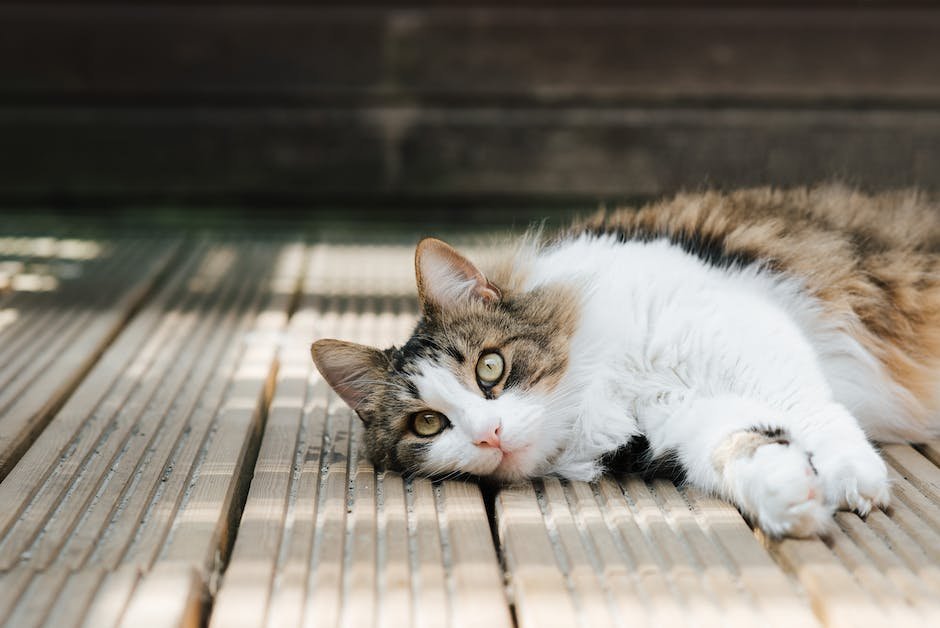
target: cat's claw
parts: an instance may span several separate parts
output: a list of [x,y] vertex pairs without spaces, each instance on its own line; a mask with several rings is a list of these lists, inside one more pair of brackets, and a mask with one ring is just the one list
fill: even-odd
[[853,510],[863,517],[868,515],[874,507],[886,508],[890,502],[890,484],[885,463],[873,448],[869,446],[864,449],[854,448],[848,453],[841,451],[835,455],[818,455],[816,459],[819,473],[825,486],[827,502],[840,509]]
[[735,492],[743,503],[739,504],[766,534],[772,537],[792,536],[797,537],[806,537],[826,534],[832,524],[833,507],[826,502],[823,487],[804,450],[793,444],[782,444],[774,443],[759,447],[752,456],[733,461],[729,474],[734,484]]

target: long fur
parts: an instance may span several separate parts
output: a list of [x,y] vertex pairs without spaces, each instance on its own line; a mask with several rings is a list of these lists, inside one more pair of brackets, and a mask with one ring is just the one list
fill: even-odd
[[[343,368],[321,369],[334,386],[348,391],[348,376],[386,382],[355,398],[365,423],[367,452],[376,463],[424,473],[464,472],[510,480],[547,474],[589,480],[596,477],[611,454],[641,440],[649,444],[651,458],[676,461],[692,484],[732,500],[771,535],[824,533],[836,506],[864,512],[889,501],[886,467],[868,440],[920,440],[940,435],[940,215],[937,208],[915,192],[868,196],[837,186],[782,191],[769,189],[683,195],[644,207],[599,214],[557,234],[531,233],[483,270],[442,242],[427,239],[417,249],[416,264],[423,317],[406,345],[373,355],[319,343],[318,364],[343,363]],[[422,439],[408,430],[408,416],[426,409],[448,416],[447,429]],[[479,381],[474,372],[480,355],[500,351],[507,370],[494,387]],[[364,357],[358,365],[330,359],[329,354]]]

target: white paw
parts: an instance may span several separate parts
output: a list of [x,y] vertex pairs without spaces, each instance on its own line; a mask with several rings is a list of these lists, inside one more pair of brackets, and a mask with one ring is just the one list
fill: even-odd
[[752,456],[739,458],[728,465],[727,476],[731,481],[733,494],[737,496],[741,507],[765,533],[773,537],[789,536],[804,537],[824,534],[831,525],[833,508],[825,502],[823,487],[804,450],[794,444],[773,443],[759,447]]
[[847,445],[843,443],[829,447],[818,449],[814,452],[813,462],[822,481],[827,502],[838,508],[852,510],[865,517],[875,507],[886,507],[890,501],[890,486],[885,463],[869,443],[866,442],[854,445]]

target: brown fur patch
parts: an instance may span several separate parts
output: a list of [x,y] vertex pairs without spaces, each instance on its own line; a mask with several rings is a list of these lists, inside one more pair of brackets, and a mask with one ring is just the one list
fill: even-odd
[[738,431],[731,434],[716,447],[712,455],[712,464],[720,474],[729,463],[740,458],[751,458],[759,447],[770,444],[789,444],[789,438],[783,431],[756,429]]
[[573,291],[564,286],[554,286],[527,293],[516,294],[507,292],[503,300],[494,306],[477,302],[426,315],[427,325],[443,343],[458,350],[467,359],[460,365],[453,359],[450,366],[459,374],[470,390],[477,390],[476,364],[480,356],[491,350],[496,350],[504,357],[504,375],[491,389],[492,395],[497,398],[508,385],[528,388],[535,385],[546,391],[556,385],[567,366],[570,336],[574,333],[577,320],[577,300]]

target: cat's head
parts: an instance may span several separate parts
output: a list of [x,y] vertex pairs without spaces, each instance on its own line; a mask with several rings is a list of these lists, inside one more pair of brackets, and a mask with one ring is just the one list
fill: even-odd
[[474,264],[443,241],[428,238],[417,245],[415,262],[421,317],[410,339],[402,346],[383,350],[329,338],[315,342],[311,348],[313,359],[324,378],[365,423],[365,451],[374,464],[398,471],[436,476],[459,472],[514,481],[540,472],[564,444],[565,432],[551,423],[551,410],[559,401],[557,387],[567,367],[569,344],[575,325],[576,309],[571,291],[561,287],[543,287],[525,291],[491,282]]

